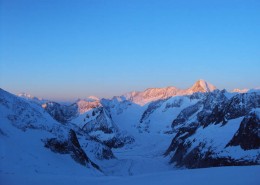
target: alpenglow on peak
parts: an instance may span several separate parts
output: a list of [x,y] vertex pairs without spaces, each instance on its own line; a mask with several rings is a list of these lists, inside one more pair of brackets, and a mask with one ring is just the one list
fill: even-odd
[[216,88],[214,85],[213,85],[209,83],[204,80],[201,79],[195,82],[195,83],[189,90],[193,92],[211,92],[217,89]]
[[136,92],[136,91],[128,93],[119,97],[123,100],[129,100],[137,104],[142,105],[143,105],[150,102],[162,99],[166,99],[170,97],[177,96],[189,95],[198,92],[203,92],[201,93],[210,92],[217,90],[215,86],[209,83],[204,80],[197,80],[193,86],[187,89],[180,89],[176,87],[172,86],[163,88],[151,88],[144,90],[146,91]]

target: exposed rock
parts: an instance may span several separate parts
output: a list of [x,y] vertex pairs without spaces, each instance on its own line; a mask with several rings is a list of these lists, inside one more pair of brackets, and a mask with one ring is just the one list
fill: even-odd
[[87,122],[83,127],[83,130],[87,132],[88,133],[94,131],[103,131],[103,132],[108,134],[117,132],[118,130],[117,126],[116,126],[111,117],[108,111],[103,107],[98,107],[100,108],[93,109],[92,112],[92,117],[94,117],[91,121]]
[[48,139],[44,141],[45,145],[43,145],[47,148],[52,149],[50,150],[56,153],[65,154],[69,154],[68,142],[66,141],[61,141],[56,138],[52,138]]
[[55,138],[48,139],[44,141],[45,143],[45,147],[49,148],[50,149],[54,152],[62,154],[70,154],[73,159],[80,164],[84,166],[86,166],[89,164],[93,166],[95,168],[101,171],[101,170],[98,165],[91,161],[88,157],[84,151],[81,147],[77,138],[75,131],[72,130],[72,128],[69,132],[68,140],[66,141],[61,141]]
[[116,135],[116,136],[111,139],[104,141],[103,142],[104,144],[110,148],[120,148],[126,145],[126,144],[130,144],[134,142],[135,141],[133,137],[125,135],[125,136]]
[[101,106],[99,100],[92,101],[78,100],[78,101],[70,105],[62,105],[58,103],[54,102],[48,102],[44,104],[42,104],[42,107],[56,120],[61,123],[65,123],[69,121],[74,118],[80,114],[82,114],[90,110]]
[[170,160],[173,162],[175,160],[181,160],[181,158],[185,152],[187,150],[184,148],[187,148],[184,143],[186,138],[187,138],[194,134],[197,128],[198,127],[195,126],[191,127],[184,127],[180,128],[177,134],[176,135],[173,139],[169,147],[165,153],[163,154],[166,156],[170,154],[171,152],[176,151],[176,153],[175,157],[172,157],[175,159]]
[[232,98],[227,102],[226,102],[224,107],[223,108],[222,120],[225,125],[226,121],[227,120],[234,119],[249,114],[252,109],[260,106],[260,96],[255,93],[249,93],[247,94],[238,94]]
[[156,101],[155,101],[149,104],[149,105],[142,115],[141,120],[140,118],[140,123],[141,123],[146,119],[158,108],[167,100],[158,100]]
[[203,105],[201,101],[200,101],[194,105],[188,107],[182,110],[180,114],[177,117],[172,123],[172,128],[175,129],[175,127],[183,124],[187,122],[192,115],[193,115],[201,109]]
[[58,103],[52,102],[48,102],[42,105],[42,107],[57,121],[61,123],[65,123],[69,121],[71,119],[77,115],[77,107],[75,106],[70,106],[62,105]]
[[244,118],[238,130],[232,139],[228,144],[227,146],[236,146],[240,145],[242,149],[247,150],[255,149],[259,149],[260,147],[260,119],[258,115],[254,112],[253,112]]
[[82,145],[82,149],[83,147],[84,151],[87,151],[93,154],[94,154],[95,158],[101,160],[107,160],[116,158],[113,153],[112,149],[107,146],[103,143],[99,141],[94,138],[95,139],[91,139],[90,142],[87,142]]
[[101,171],[101,170],[98,165],[91,161],[88,157],[84,151],[81,147],[77,138],[75,131],[73,131],[72,128],[69,132],[68,145],[69,150],[72,152],[71,155],[74,160],[85,166],[88,164],[90,164],[95,168]]
[[236,160],[230,157],[221,157],[217,156],[211,148],[208,148],[207,151],[201,151],[204,150],[204,143],[200,143],[200,145],[195,148],[187,154],[184,154],[182,159],[180,160],[174,160],[170,162],[176,162],[176,166],[180,166],[178,167],[184,166],[188,168],[200,168],[213,167],[228,166],[255,165],[257,164],[257,162],[253,160]]

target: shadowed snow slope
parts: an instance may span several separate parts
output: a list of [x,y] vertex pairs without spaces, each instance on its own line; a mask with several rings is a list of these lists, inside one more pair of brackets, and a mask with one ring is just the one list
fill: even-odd
[[188,184],[197,185],[259,185],[259,176],[260,166],[251,166],[249,167],[224,167],[203,169],[189,170],[177,170],[169,172],[161,173],[154,173],[145,175],[141,175],[125,177],[98,177],[92,176],[72,175],[74,176],[66,175],[40,174],[34,173],[36,174],[17,175],[14,179],[12,174],[0,174],[0,178],[2,183],[6,185],[15,185],[20,184],[33,185],[37,184],[38,185],[53,185],[57,184],[68,185],[74,184],[81,185],[89,184],[108,185],[142,185],[146,184],[153,185],[190,185]]

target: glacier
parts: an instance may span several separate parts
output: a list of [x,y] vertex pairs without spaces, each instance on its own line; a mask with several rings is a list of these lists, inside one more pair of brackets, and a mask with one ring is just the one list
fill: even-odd
[[[199,80],[191,87],[187,89],[180,89],[175,87],[157,88],[151,88],[141,92],[132,92],[109,99],[100,99],[93,96],[85,99],[80,99],[70,104],[64,104],[46,100],[24,93],[17,96],[0,89],[0,140],[1,144],[0,163],[0,180],[6,184],[38,184],[55,183],[70,184],[74,181],[80,184],[86,183],[109,184],[146,184],[173,184],[204,184],[208,181],[200,179],[216,179],[211,184],[259,184],[258,174],[260,161],[260,123],[259,119],[260,99],[260,90],[255,90],[229,92],[225,90],[219,90],[213,85],[203,80]],[[234,178],[239,174],[241,178]]]

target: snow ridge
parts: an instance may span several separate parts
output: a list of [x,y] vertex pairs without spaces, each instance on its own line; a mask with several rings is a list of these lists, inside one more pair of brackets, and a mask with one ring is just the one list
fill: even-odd
[[142,92],[137,92],[135,91],[127,93],[124,95],[118,97],[114,97],[114,98],[118,98],[122,100],[128,100],[140,105],[144,105],[151,102],[158,100],[165,99],[176,96],[180,96],[189,95],[198,92],[211,92],[217,89],[216,88],[215,86],[209,83],[204,80],[198,80],[193,86],[187,89],[180,89],[176,87],[156,88],[149,88]]

